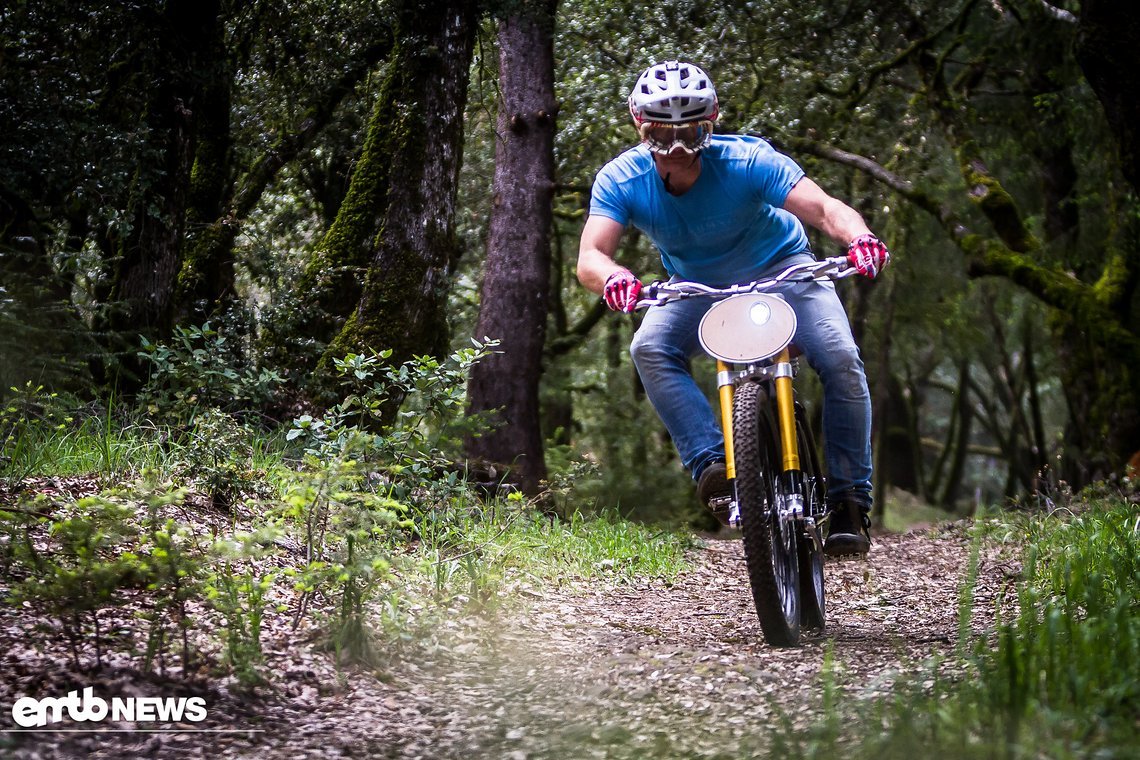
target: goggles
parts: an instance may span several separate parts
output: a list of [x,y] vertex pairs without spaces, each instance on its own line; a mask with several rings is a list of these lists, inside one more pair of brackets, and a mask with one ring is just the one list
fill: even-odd
[[710,119],[682,124],[670,124],[647,121],[641,124],[638,130],[642,140],[652,152],[667,154],[679,145],[686,153],[695,153],[706,147],[711,140],[714,125]]

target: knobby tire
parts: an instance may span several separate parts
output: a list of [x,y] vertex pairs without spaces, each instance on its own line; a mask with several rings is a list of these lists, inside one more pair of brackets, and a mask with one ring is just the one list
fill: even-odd
[[778,431],[768,395],[760,383],[748,382],[736,389],[733,413],[733,428],[736,471],[735,488],[741,515],[743,540],[747,568],[755,605],[765,640],[772,646],[789,647],[799,645],[801,614],[798,531],[794,525],[784,526],[792,531],[790,536],[781,529],[776,505],[781,459]]

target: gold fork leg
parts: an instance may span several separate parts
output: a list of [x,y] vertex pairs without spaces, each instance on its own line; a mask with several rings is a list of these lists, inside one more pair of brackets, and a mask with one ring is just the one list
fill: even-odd
[[783,457],[783,471],[800,470],[800,460],[796,432],[792,383],[792,370],[790,352],[785,348],[777,358],[776,365],[776,397]]
[[734,391],[728,365],[718,358],[717,363],[719,394],[721,413],[721,421],[724,439],[726,459],[725,459],[727,479],[735,479],[735,468],[733,442],[733,397]]

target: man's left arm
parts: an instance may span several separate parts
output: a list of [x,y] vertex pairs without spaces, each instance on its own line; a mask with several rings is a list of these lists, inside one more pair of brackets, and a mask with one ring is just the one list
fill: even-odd
[[884,244],[872,233],[860,214],[850,206],[829,195],[812,180],[805,176],[800,179],[788,194],[783,208],[798,217],[802,222],[819,230],[847,248],[848,258],[861,274],[874,278],[889,261],[890,256]]

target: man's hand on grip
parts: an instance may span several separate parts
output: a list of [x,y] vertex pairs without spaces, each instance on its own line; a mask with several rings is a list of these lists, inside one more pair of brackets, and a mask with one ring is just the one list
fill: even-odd
[[627,269],[622,269],[615,272],[608,277],[604,287],[604,300],[608,307],[615,311],[630,313],[634,311],[642,286],[641,282]]
[[869,234],[863,234],[851,241],[848,247],[847,256],[849,262],[860,274],[872,278],[876,277],[890,261],[890,255],[885,245],[876,236]]

